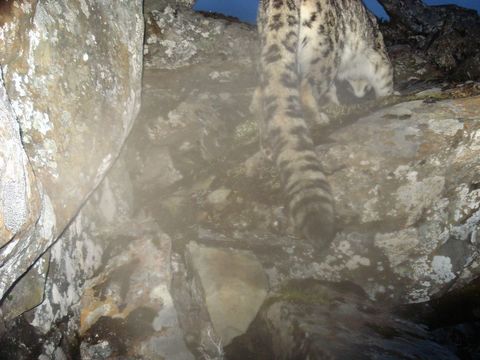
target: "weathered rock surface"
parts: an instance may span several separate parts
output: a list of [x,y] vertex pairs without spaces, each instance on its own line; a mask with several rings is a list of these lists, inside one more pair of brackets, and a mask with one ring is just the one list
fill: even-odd
[[[72,224],[45,256],[45,261],[51,257],[44,299],[40,305],[23,316],[25,320],[21,322],[6,321],[6,327],[27,329],[30,337],[21,336],[16,340],[12,339],[5,330],[0,329],[0,343],[5,345],[0,355],[6,358],[22,358],[24,343],[28,348],[28,358],[54,359],[61,353],[85,360],[118,357],[154,359],[160,356],[166,359],[194,359],[185,344],[183,331],[179,327],[176,310],[170,293],[171,273],[171,240],[150,217],[133,213],[132,186],[125,163],[121,157],[110,171],[107,177],[86,203]],[[19,301],[14,297],[7,303]]]
[[[145,69],[179,69],[189,65],[201,63],[205,64],[211,59],[216,63],[222,60],[238,58],[234,62],[247,61],[249,64],[252,48],[256,49],[256,34],[253,26],[239,23],[232,27],[228,20],[218,20],[201,16],[188,9],[176,8],[168,4],[153,10],[147,14],[147,29],[145,42],[146,46]],[[222,81],[222,77],[229,76],[233,74],[218,71],[214,73],[212,69],[211,77],[215,77],[218,81]],[[248,33],[249,37],[244,37]]]
[[[48,359],[56,352],[75,353],[82,359],[103,359],[112,356],[136,356],[155,359],[158,355],[170,359],[191,359],[192,355],[186,347],[178,322],[176,312],[170,292],[171,272],[171,240],[150,217],[133,212],[132,186],[125,163],[121,156],[105,179],[79,213],[75,220],[49,252],[51,257],[44,302],[26,315],[38,334],[44,338],[41,353]],[[64,342],[55,341],[56,334],[51,331],[66,319],[68,324],[63,336],[74,342],[78,335],[80,344],[76,351],[65,347]]]
[[[213,45],[208,43],[210,61],[203,59],[204,53],[198,52],[182,60],[182,67],[174,71],[154,70],[167,66],[165,60],[152,60],[150,69],[146,71],[146,103],[132,138],[149,139],[149,143],[133,139],[130,158],[139,160],[133,173],[140,179],[148,166],[141,161],[143,153],[162,152],[168,160],[163,174],[170,174],[167,187],[147,181],[133,183],[136,199],[145,199],[144,205],[176,239],[175,248],[182,255],[184,245],[193,240],[210,247],[239,249],[252,251],[265,268],[270,287],[277,286],[290,279],[311,277],[333,281],[348,280],[363,288],[370,298],[395,304],[429,300],[478,277],[478,252],[475,240],[477,217],[478,130],[478,97],[470,97],[466,88],[459,88],[457,93],[431,89],[416,101],[391,106],[355,121],[342,119],[347,125],[334,131],[328,138],[328,145],[319,145],[318,152],[324,159],[337,202],[339,232],[329,251],[320,258],[310,245],[294,237],[286,223],[278,181],[271,164],[263,160],[258,161],[255,124],[247,111],[251,92],[255,85],[254,63],[249,56],[237,57],[235,50],[222,46],[225,54],[220,62]],[[193,314],[195,306],[184,297],[198,297],[188,277],[179,276],[174,291],[174,297],[181,310],[180,319],[185,329],[208,328],[208,322]],[[229,31],[251,39],[253,30],[231,25]],[[189,330],[189,335],[198,345],[206,337]],[[155,109],[159,105],[169,113],[156,117]],[[161,194],[162,202],[150,201],[152,192]],[[421,77],[426,64],[419,60],[417,75]],[[399,86],[409,90],[410,79],[406,76]],[[164,58],[169,51],[160,50],[152,56]],[[169,87],[155,85],[161,75]],[[188,15],[184,13],[182,26],[188,28]],[[222,121],[228,125],[223,128],[216,124]],[[167,17],[170,10],[157,13]],[[192,24],[202,24],[195,16]],[[254,57],[255,46],[248,47]],[[186,314],[200,319],[188,320]],[[451,100],[435,101],[449,96]]]
[[[22,2],[7,2],[2,8],[0,27],[0,62],[2,69],[2,116],[6,117],[1,126],[2,148],[0,166],[1,180],[0,237],[0,262],[1,266],[0,297],[4,296],[9,289],[53,243],[76,214],[83,203],[100,182],[118,154],[139,109],[142,66],[143,19],[141,1],[121,2],[74,1],[48,2],[30,0]],[[34,286],[31,293],[23,296],[34,296],[38,289]]]
[[155,10],[162,9],[168,6],[180,7],[180,6],[188,8],[192,8],[195,3],[195,0],[144,0],[144,11],[145,13],[149,13],[150,11]]
[[247,329],[266,297],[268,288],[266,276],[261,265],[252,253],[238,250],[209,248],[193,243],[188,243],[186,256],[191,267],[191,272],[196,276],[198,285],[205,298],[205,303],[216,333],[221,339],[223,346],[228,345],[233,338],[244,333]]
[[388,109],[382,110],[332,134],[333,144],[318,147],[328,169],[337,207],[337,215],[342,227],[328,256],[320,265],[320,272],[331,280],[351,279],[365,288],[373,298],[391,298],[403,301],[426,301],[433,295],[447,291],[453,284],[464,283],[465,276],[471,280],[477,276],[478,248],[476,236],[479,221],[478,206],[480,199],[478,170],[480,166],[478,161],[479,141],[479,97],[433,103],[415,102],[400,104]]
[[[35,240],[29,240],[33,237],[44,234],[41,240],[36,239],[39,243],[43,242],[43,248],[53,239],[51,233],[53,224],[43,217],[41,223],[37,226],[43,231],[35,233],[34,229],[41,216],[41,205],[46,209],[47,216],[52,215],[48,211],[49,201],[47,197],[43,202],[40,197],[32,167],[23,148],[20,136],[20,130],[10,103],[5,91],[3,79],[0,83],[0,170],[0,229],[0,252],[2,259],[2,275],[0,279],[0,292],[4,293],[8,288],[25,269],[25,263],[22,267],[19,261],[24,255],[21,250],[25,253]],[[33,307],[41,301],[43,291],[40,291],[40,300],[37,295],[31,297],[35,299],[29,306]],[[29,254],[27,261],[31,264],[35,259],[35,255]],[[18,311],[13,310],[12,318],[19,314]]]
[[[267,289],[280,288],[264,304],[260,314],[250,327],[248,337],[257,341],[233,342],[239,354],[263,359],[274,358],[279,351],[294,355],[303,341],[312,358],[325,350],[336,355],[335,344],[347,354],[398,354],[404,350],[413,357],[453,358],[460,353],[440,346],[442,331],[435,332],[409,321],[410,315],[396,316],[383,306],[435,298],[478,277],[478,248],[476,242],[478,191],[478,98],[463,90],[479,87],[473,83],[459,89],[459,94],[431,88],[415,101],[388,98],[383,109],[364,115],[353,114],[353,119],[333,114],[339,121],[323,132],[318,150],[325,162],[337,202],[339,232],[328,252],[319,256],[308,243],[296,237],[287,223],[278,178],[272,165],[260,156],[255,120],[248,110],[256,79],[254,58],[257,50],[255,28],[221,19],[205,18],[187,9],[164,4],[148,16],[143,109],[118,161],[56,245],[46,254],[51,256],[44,303],[22,317],[0,325],[0,354],[14,358],[23,356],[94,359],[123,358],[224,358],[223,345],[249,325]],[[307,278],[355,283],[347,288],[314,280],[300,283],[294,280]],[[252,355],[265,338],[271,349]],[[413,92],[407,77],[397,85]],[[415,69],[420,77],[426,64],[419,60]],[[1,334],[24,334],[20,341]],[[231,309],[241,304],[243,316]],[[403,63],[405,74],[412,70],[408,62]],[[321,346],[327,333],[329,350]],[[373,344],[370,349],[362,345],[367,340]],[[417,61],[411,53],[407,60]]]
[[433,6],[426,6],[422,0],[379,0],[390,17],[390,21],[381,25],[385,40],[390,45],[410,45],[417,58],[423,59],[444,73],[440,75],[443,81],[447,76],[458,81],[480,80],[480,17],[476,11],[453,5]]
[[369,300],[367,296],[353,286],[344,283],[329,284],[311,281],[289,283],[285,289],[272,293],[246,335],[235,340],[226,350],[227,359],[359,359],[458,359],[452,352],[436,343],[425,327],[408,322],[379,307]]
[[[87,291],[82,298],[80,320],[82,339],[81,348],[85,353],[100,346],[110,348],[110,356],[125,356],[149,359],[161,358],[168,359],[194,359],[184,343],[183,333],[179,328],[176,311],[170,292],[170,252],[171,242],[170,238],[157,229],[151,229],[152,233],[143,234],[143,238],[130,238],[125,245],[128,249],[112,259],[98,277],[88,280]],[[94,358],[82,354],[82,359]],[[134,221],[132,227],[139,226]],[[143,222],[142,227],[147,227]]]

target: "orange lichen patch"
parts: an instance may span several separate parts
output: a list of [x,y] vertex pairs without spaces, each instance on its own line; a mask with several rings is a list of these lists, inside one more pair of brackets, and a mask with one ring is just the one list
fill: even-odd
[[464,111],[463,117],[465,117],[480,118],[480,112],[479,114],[480,104],[480,96],[475,96],[477,97],[472,97],[459,99],[455,100],[457,105],[463,107],[463,113]]
[[92,327],[91,326],[95,324],[100,317],[105,316],[124,319],[133,309],[130,305],[122,309],[121,311],[119,306],[112,297],[107,297],[104,299],[99,299],[95,297],[94,290],[91,288],[85,291],[82,300],[82,307],[80,315],[80,328],[79,332],[81,336]]

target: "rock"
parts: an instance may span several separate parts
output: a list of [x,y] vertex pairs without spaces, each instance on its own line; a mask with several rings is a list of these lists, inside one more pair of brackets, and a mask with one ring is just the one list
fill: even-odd
[[[42,192],[38,190],[34,173],[22,145],[19,126],[4,87],[3,80],[0,80],[0,141],[0,245],[0,258],[2,262],[2,274],[0,282],[0,298],[5,293],[16,279],[31,265],[38,255],[33,245],[38,241],[40,248],[45,249],[52,241],[52,232],[55,225],[55,218],[51,211],[48,195],[42,196]],[[38,235],[44,235],[39,239],[31,239]],[[35,227],[38,221],[38,229],[35,234]]]
[[142,63],[143,22],[141,1],[136,1],[111,4],[92,1],[39,2],[33,0],[21,3],[9,2],[2,10],[2,20],[0,26],[0,59],[3,83],[0,96],[12,106],[1,113],[11,115],[2,122],[1,132],[6,142],[2,142],[2,154],[18,164],[13,167],[9,161],[0,161],[2,201],[16,198],[0,208],[0,244],[4,245],[0,253],[1,270],[0,297],[4,295],[9,289],[53,243],[77,213],[84,202],[100,182],[118,154],[139,110]]
[[49,269],[50,253],[48,253],[36,262],[31,270],[27,272],[27,274],[21,278],[15,287],[8,293],[3,302],[2,306],[3,320],[7,322],[13,319],[28,310],[30,310],[39,305],[43,302],[44,298],[45,285],[48,271]]
[[[142,160],[143,167],[139,169],[136,178],[136,184],[143,185],[144,189],[148,191],[151,190],[151,185],[154,184],[160,187],[165,188],[174,184],[183,178],[182,174],[176,169],[170,154],[168,147],[164,146],[157,149],[157,151],[151,151],[146,154],[147,157]],[[151,165],[155,163],[155,167]]]
[[245,336],[236,339],[226,349],[227,359],[258,359],[380,359],[388,358],[397,359],[424,358],[435,359],[457,359],[454,353],[447,348],[435,343],[433,336],[424,327],[405,320],[375,305],[356,287],[345,283],[331,284],[308,280],[288,283],[281,289],[271,294]]
[[147,13],[153,10],[163,9],[167,6],[172,6],[176,8],[181,7],[191,8],[194,4],[196,0],[145,0],[144,3],[144,12]]
[[[478,160],[478,114],[476,110],[480,97],[469,97],[431,103],[419,101],[403,103],[376,112],[332,133],[328,144],[318,146],[319,155],[323,158],[335,198],[339,231],[330,249],[320,256],[305,242],[288,235],[275,208],[281,206],[281,198],[275,196],[264,170],[263,179],[253,184],[248,182],[245,174],[237,175],[234,182],[225,181],[215,184],[233,190],[237,199],[245,199],[235,207],[214,212],[211,217],[215,222],[202,221],[202,226],[197,233],[199,241],[210,246],[233,247],[253,251],[266,270],[270,286],[275,286],[287,280],[310,277],[332,281],[349,280],[361,286],[372,299],[396,303],[425,301],[443,294],[453,288],[464,285],[478,276],[478,252],[475,245],[478,222]],[[262,204],[271,210],[260,210]],[[281,232],[282,236],[271,232]]]
[[[255,27],[241,23],[232,27],[229,20],[209,19],[188,9],[173,7],[169,4],[161,3],[154,9],[148,6],[147,10],[151,10],[147,15],[147,22],[145,46],[145,69],[176,69],[208,61],[216,58],[218,60],[235,57],[239,60],[250,61],[251,50],[257,48]],[[247,32],[249,37],[242,36]]]
[[[38,220],[40,207],[40,195],[35,183],[35,178],[34,174],[22,145],[19,126],[5,90],[3,79],[0,79],[0,165],[2,170],[0,174],[0,246],[4,246],[10,240],[16,236],[20,236],[22,231],[26,231]],[[8,251],[2,250],[3,254],[8,253]]]
[[[479,96],[431,103],[419,101],[404,103],[378,111],[332,133],[328,144],[317,147],[329,177],[336,203],[338,232],[329,250],[318,255],[307,242],[288,235],[288,229],[269,227],[260,222],[254,223],[256,202],[263,202],[271,207],[281,205],[281,199],[274,198],[272,190],[262,190],[271,196],[259,197],[254,185],[243,188],[226,183],[238,197],[244,197],[250,210],[239,213],[232,209],[233,214],[220,218],[213,235],[198,231],[199,240],[211,246],[230,246],[253,251],[266,270],[270,286],[274,287],[288,280],[311,277],[331,281],[348,280],[363,288],[371,299],[392,304],[426,301],[469,283],[478,276],[479,262],[477,247],[478,209],[479,193],[476,185],[478,181],[478,114]],[[240,215],[251,222],[244,228],[228,220],[235,219],[238,224]],[[282,218],[274,213],[271,223]],[[222,239],[221,234],[226,227],[229,233]],[[272,229],[280,231],[282,235],[272,234]]]
[[[400,298],[404,301],[424,301],[445,291],[467,271],[473,271],[477,258],[475,234],[478,223],[477,205],[480,195],[475,185],[479,180],[475,169],[479,166],[477,152],[480,147],[477,134],[478,115],[474,109],[479,105],[480,97],[427,104],[417,101],[382,110],[332,134],[333,144],[318,147],[324,160],[337,204],[337,216],[345,230],[340,231],[326,260],[320,264],[320,271],[329,279],[349,279],[363,286],[373,298]],[[410,115],[398,118],[398,113]]]
[[[75,290],[80,296],[72,300],[78,301],[69,305],[68,295],[73,293],[72,289],[64,293],[62,289],[56,290],[63,297],[61,305],[52,297],[36,311],[34,323],[38,326],[48,324],[45,314],[48,309],[57,309],[53,321],[66,310],[76,310],[79,314],[79,331],[83,336],[83,347],[89,352],[107,349],[118,355],[125,355],[127,350],[131,354],[135,353],[146,358],[153,358],[153,352],[158,356],[163,354],[167,355],[172,352],[166,344],[175,344],[177,355],[184,359],[192,358],[183,340],[183,333],[178,326],[177,316],[169,290],[170,276],[170,239],[153,226],[149,226],[143,219],[141,229],[137,227],[136,233],[130,232],[137,226],[133,223],[127,224],[120,231],[123,235],[123,239],[109,235],[118,243],[113,246],[123,247],[118,254],[105,263],[108,252],[112,252],[111,243],[103,249],[102,261],[96,266],[103,268],[98,277],[89,278],[83,273],[77,273],[76,279],[86,278],[85,283]],[[52,288],[62,283],[57,278]],[[139,239],[141,231],[148,231]],[[109,337],[111,333],[116,334],[113,338]],[[100,250],[103,244],[97,244]]]
[[198,280],[198,284],[203,294],[208,311],[216,333],[220,336],[223,345],[227,345],[235,337],[243,333],[255,316],[267,293],[267,283],[263,269],[253,254],[245,251],[209,248],[190,242],[187,248],[187,257],[193,272]]
[[[79,312],[78,306],[89,280],[104,266],[107,259],[118,254],[129,240],[133,230],[121,227],[133,217],[133,202],[131,198],[132,186],[123,161],[118,160],[105,180],[84,206],[70,226],[48,252],[51,256],[49,272],[45,287],[45,301],[32,312],[32,322],[38,330],[44,334],[48,332],[55,323],[73,313],[78,316]],[[121,241],[116,231],[120,231]]]
[[[169,337],[163,336],[152,336],[141,344],[141,349],[137,352],[147,359],[154,359],[161,355],[164,359],[181,360],[194,360],[195,358],[186,347],[185,349],[184,335],[183,331],[178,326],[174,329],[171,329]],[[176,334],[172,333],[176,330]]]
[[459,81],[479,79],[479,54],[480,17],[476,11],[453,5],[435,6],[427,6],[420,0],[379,0],[390,17],[390,22],[381,24],[387,45],[403,45],[408,44],[414,47],[416,55],[427,60],[429,64],[433,65],[443,72],[443,79],[447,76]]
[[[46,298],[40,305],[25,315],[36,334],[41,351],[37,356],[53,358],[55,352],[61,351],[69,356],[79,357],[75,350],[56,340],[58,334],[51,332],[67,319],[69,327],[59,330],[59,334],[70,341],[82,342],[80,348],[84,358],[101,358],[107,354],[120,354],[129,351],[145,358],[152,358],[164,354],[166,358],[173,358],[172,343],[175,347],[175,355],[183,359],[191,359],[192,355],[185,345],[170,292],[170,255],[171,241],[145,213],[134,213],[134,191],[124,153],[110,170],[107,176],[81,209],[74,220],[46,255],[45,259],[51,258],[45,292],[41,288],[40,294]],[[105,336],[110,333],[118,334],[116,342]],[[18,351],[17,346],[8,339],[7,345]],[[96,334],[96,341],[92,341],[91,334]],[[79,332],[84,336],[81,340],[77,338]],[[141,329],[150,329],[146,334]]]
[[36,359],[41,353],[41,349],[40,336],[30,324],[22,317],[16,317],[5,329],[1,329],[0,334],[0,359]]
[[231,193],[231,189],[226,189],[222,188],[224,189],[218,189],[212,192],[207,196],[207,200],[209,204],[213,206],[219,210],[221,210],[227,206],[228,204],[228,199]]
[[109,343],[107,341],[103,341],[95,345],[89,346],[85,343],[82,343],[80,347],[80,354],[82,360],[99,360],[108,359],[112,354],[112,350]]

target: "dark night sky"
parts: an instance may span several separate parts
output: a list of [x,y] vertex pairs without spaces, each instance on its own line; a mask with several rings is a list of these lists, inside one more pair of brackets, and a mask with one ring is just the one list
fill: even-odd
[[[259,0],[197,0],[195,8],[198,10],[202,10],[213,11],[237,17],[245,21],[254,22],[256,15],[256,8]],[[427,0],[424,2],[430,5],[449,4],[455,4],[474,9],[480,12],[480,0],[455,0],[451,1],[441,0]],[[379,16],[386,17],[383,9],[376,0],[364,0],[365,4],[374,12]]]

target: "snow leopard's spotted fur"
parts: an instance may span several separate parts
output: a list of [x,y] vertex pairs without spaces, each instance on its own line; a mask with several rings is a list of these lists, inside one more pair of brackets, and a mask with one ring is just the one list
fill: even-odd
[[393,71],[375,18],[364,6],[360,0],[261,0],[259,7],[258,26],[261,41],[260,82],[253,103],[261,108],[263,120],[260,125],[261,135],[279,170],[291,218],[297,230],[321,248],[327,246],[334,234],[334,206],[330,187],[317,156],[305,119],[305,112],[317,117],[324,116],[318,106],[322,98],[326,97],[333,101],[337,101],[334,79],[349,81],[356,96],[361,96],[372,88],[377,96],[384,96],[393,93]]

